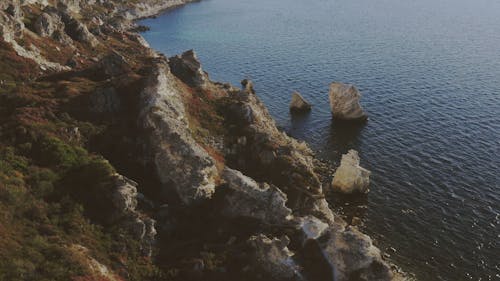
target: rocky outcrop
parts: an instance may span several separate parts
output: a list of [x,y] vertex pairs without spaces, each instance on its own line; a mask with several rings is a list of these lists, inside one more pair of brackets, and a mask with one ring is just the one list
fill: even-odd
[[359,102],[361,97],[361,95],[357,88],[353,85],[346,84],[335,82],[330,85],[329,95],[330,103],[331,110],[334,118],[341,120],[350,121],[362,121],[367,119],[367,116],[363,110]]
[[74,41],[66,34],[65,29],[65,24],[63,23],[58,11],[51,7],[47,7],[37,19],[34,24],[34,31],[39,35],[43,37],[47,37],[52,38],[57,41],[65,45],[70,46]]
[[223,212],[227,217],[238,218],[249,218],[257,220],[262,223],[267,224],[272,224],[283,225],[290,223],[292,211],[285,205],[287,200],[286,195],[276,187],[268,184],[258,184],[252,179],[244,175],[238,171],[227,168],[223,172],[222,176],[227,185],[228,193],[225,197],[225,203],[223,207]]
[[318,263],[326,264],[331,272],[331,278],[326,278],[322,280],[346,281],[351,280],[374,281],[386,281],[395,280],[395,277],[391,270],[390,266],[383,260],[378,249],[374,247],[370,238],[358,231],[355,227],[347,226],[342,223],[336,223],[326,230],[319,239],[309,240],[305,255]]
[[101,214],[104,216],[108,216],[108,223],[122,226],[124,228],[136,239],[141,242],[143,254],[146,256],[151,256],[156,238],[155,220],[143,214],[137,210],[138,200],[137,183],[116,173],[114,176],[114,188],[111,192],[110,197],[111,212],[108,214]]
[[311,109],[311,105],[297,92],[293,92],[292,95],[291,101],[289,106],[292,113],[297,113],[310,111]]
[[347,154],[342,155],[341,164],[337,169],[335,173],[331,184],[334,191],[345,193],[368,193],[370,171],[363,168],[359,165],[360,160],[357,151],[353,150],[349,150]]
[[[231,145],[228,158],[237,157],[234,161],[235,167],[250,175],[258,177],[281,188],[298,189],[313,194],[322,192],[321,184],[317,175],[314,170],[315,165],[312,150],[305,144],[291,138],[277,128],[275,123],[265,106],[255,94],[251,81],[242,80],[243,90],[231,94],[225,108],[225,116],[231,135],[229,141]],[[253,169],[257,166],[259,170]],[[275,170],[278,166],[279,171]]]
[[[368,238],[355,229],[345,226],[334,215],[325,198],[314,154],[307,145],[292,138],[278,128],[265,106],[257,96],[251,80],[242,81],[243,89],[210,81],[193,50],[168,59],[150,50],[142,37],[126,30],[134,25],[129,20],[156,14],[162,9],[185,3],[185,0],[107,1],[60,0],[56,8],[51,1],[35,0],[23,3],[38,3],[37,15],[26,31],[19,1],[0,2],[0,27],[5,41],[11,43],[19,55],[34,59],[43,70],[61,71],[70,69],[46,58],[58,59],[57,52],[39,52],[19,43],[24,33],[51,45],[69,49],[69,56],[59,60],[64,64],[69,61],[74,70],[47,76],[46,81],[56,89],[75,82],[71,95],[63,96],[65,100],[73,100],[82,111],[96,119],[105,139],[120,148],[117,164],[142,184],[137,183],[118,174],[112,176],[112,183],[106,191],[91,198],[100,202],[94,213],[103,221],[103,226],[117,227],[141,243],[144,256],[152,255],[156,239],[156,222],[151,217],[158,219],[158,228],[166,245],[171,251],[166,254],[196,260],[196,273],[202,281],[203,273],[216,263],[231,263],[224,258],[235,255],[242,259],[249,258],[240,268],[230,269],[266,280],[348,280],[353,277],[362,280],[390,280],[391,276],[378,251]],[[62,131],[71,141],[84,145],[92,135],[83,129],[72,134]],[[297,93],[293,94],[290,110],[310,110],[310,105]],[[207,262],[194,255],[209,251],[224,256],[219,260]],[[352,165],[361,176],[366,175],[357,158]],[[146,194],[154,194],[152,202],[137,191],[140,186]],[[324,270],[318,270],[309,260],[323,264]],[[364,182],[355,178],[353,186],[363,186]],[[315,272],[326,273],[319,279],[313,278]],[[350,118],[357,115],[356,110],[348,109]],[[219,274],[225,277],[226,269],[221,265]],[[359,100],[351,99],[350,103],[359,105]],[[91,108],[82,110],[82,103]],[[109,152],[107,143],[103,155]]]
[[202,69],[199,61],[196,54],[193,50],[189,50],[179,55],[169,58],[169,65],[172,73],[188,85],[192,87],[203,87],[209,81],[208,76]]
[[72,14],[61,12],[61,18],[65,25],[65,30],[66,34],[74,40],[83,43],[88,44],[92,47],[98,46],[99,41],[95,38],[93,34],[89,32],[88,27],[71,15]]
[[190,132],[181,92],[169,70],[168,66],[165,61],[161,60],[154,65],[153,70],[147,81],[146,86],[141,94],[139,125],[145,132],[147,151],[144,159],[151,162],[162,185],[163,196],[167,196],[169,190],[175,190],[181,201],[189,205],[211,197],[215,191],[216,182],[218,177],[218,171],[215,165],[215,161],[193,138]]
[[261,271],[272,277],[275,280],[285,281],[283,280],[295,281],[304,280],[299,270],[301,270],[293,258],[294,254],[287,247],[290,242],[290,240],[286,235],[279,239],[275,238],[269,238],[262,234],[256,236],[252,236],[248,241],[248,244],[254,249],[254,256],[251,261],[254,267],[257,272]]

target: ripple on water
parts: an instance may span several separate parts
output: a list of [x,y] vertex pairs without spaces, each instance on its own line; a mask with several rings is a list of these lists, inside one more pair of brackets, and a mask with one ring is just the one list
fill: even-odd
[[[143,21],[153,29],[144,34],[153,47],[170,55],[194,47],[212,79],[237,84],[243,78],[253,79],[258,94],[264,101],[279,125],[292,135],[311,144],[321,157],[336,165],[342,154],[352,147],[360,152],[362,164],[372,171],[371,193],[367,196],[347,203],[339,198],[328,198],[343,214],[362,217],[364,231],[370,234],[382,249],[392,247],[398,250],[390,255],[402,267],[417,274],[421,280],[499,280],[500,154],[500,18],[500,2],[491,0],[467,1],[463,0],[417,1],[385,0],[380,1],[358,0],[325,1],[281,0],[263,1],[208,0],[176,10],[156,19]],[[332,122],[328,104],[328,86],[333,80],[356,84],[363,94],[362,102],[370,117],[367,124],[359,127],[345,126]],[[287,109],[292,90],[300,91],[314,106],[310,114],[297,117],[291,117]]]

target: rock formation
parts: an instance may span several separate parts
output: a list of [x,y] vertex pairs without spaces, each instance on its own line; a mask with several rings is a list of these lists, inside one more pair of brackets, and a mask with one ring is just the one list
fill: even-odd
[[[68,271],[78,262],[68,257],[50,261],[67,270],[64,280],[92,280],[103,276],[111,280],[394,280],[390,265],[381,258],[369,237],[346,225],[335,215],[326,200],[319,171],[320,165],[309,146],[292,138],[278,128],[249,80],[243,80],[241,88],[211,81],[193,50],[168,58],[151,50],[143,37],[129,30],[136,25],[131,20],[158,14],[162,10],[191,1],[107,1],[58,0],[0,1],[0,54],[8,63],[6,68],[0,61],[0,157],[15,159],[8,183],[37,200],[36,204],[19,204],[2,210],[16,210],[27,205],[30,207],[17,215],[27,216],[15,223],[39,219],[31,230],[44,248],[49,244],[52,248],[34,249],[42,254],[56,249],[57,257],[64,249],[54,243],[79,246],[67,246],[81,262],[87,263],[87,276]],[[357,152],[346,154],[334,178],[334,187],[347,192],[366,192],[369,172],[360,167]],[[330,97],[336,119],[360,119],[365,117],[359,105],[359,92],[352,86],[332,83]],[[309,110],[311,106],[295,92],[290,105],[291,110]],[[18,271],[44,274],[30,263]],[[6,153],[23,152],[18,159]],[[39,210],[45,206],[55,206],[45,213]],[[17,250],[15,242],[4,251]],[[27,174],[12,181],[10,179],[23,172]],[[88,204],[76,195],[88,196]],[[44,280],[53,280],[51,275],[39,277]]]
[[349,150],[347,154],[342,155],[341,164],[337,169],[335,173],[331,184],[334,191],[337,191],[343,193],[367,193],[368,191],[370,171],[363,168],[359,165],[360,160],[357,151],[353,150]]
[[259,185],[252,179],[243,175],[241,172],[227,168],[223,173],[223,178],[226,182],[228,187],[228,195],[225,196],[225,204],[223,208],[224,214],[229,217],[252,218],[264,223],[284,225],[290,222],[292,212],[285,204],[287,200],[286,195],[275,186],[264,184]]
[[306,112],[311,110],[311,105],[297,92],[293,92],[290,104],[290,111],[293,112]]
[[357,88],[353,85],[346,84],[335,82],[330,84],[329,97],[331,110],[334,118],[341,120],[350,121],[362,121],[367,119],[367,117],[361,106],[359,102],[361,97],[361,95]]
[[163,187],[163,195],[167,196],[168,192],[173,189],[185,204],[191,204],[203,199],[210,198],[214,194],[218,172],[213,159],[194,139],[188,129],[189,125],[180,89],[176,84],[165,61],[160,61],[155,64],[144,89],[141,94],[141,112],[139,118],[139,127],[147,132],[148,155],[144,158],[151,162]]
[[279,239],[275,238],[269,238],[262,234],[253,236],[248,240],[248,244],[254,249],[254,255],[253,259],[256,270],[265,272],[275,280],[293,280],[297,281],[304,280],[299,271],[299,267],[293,258],[293,254],[287,247],[290,242],[289,238],[285,236]]

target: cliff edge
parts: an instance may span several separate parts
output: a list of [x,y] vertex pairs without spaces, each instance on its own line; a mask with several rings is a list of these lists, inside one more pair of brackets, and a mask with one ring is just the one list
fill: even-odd
[[136,27],[133,20],[154,15],[164,10],[190,2],[181,0],[159,1],[6,0],[0,3],[0,209],[3,216],[0,225],[0,280],[361,280],[402,280],[401,275],[385,261],[369,237],[333,214],[325,198],[319,172],[321,166],[309,147],[280,131],[265,106],[256,95],[251,81],[243,80],[241,87],[211,81],[193,50],[168,58],[152,50],[141,36],[133,31]]

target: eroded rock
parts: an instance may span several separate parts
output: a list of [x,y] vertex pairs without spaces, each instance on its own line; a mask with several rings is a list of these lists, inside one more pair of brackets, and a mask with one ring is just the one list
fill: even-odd
[[298,92],[293,92],[290,104],[290,111],[293,112],[299,113],[302,112],[306,112],[311,110],[311,104],[306,101]]
[[282,225],[290,222],[292,211],[285,205],[287,199],[285,194],[276,187],[268,184],[259,184],[252,179],[244,175],[238,171],[227,168],[222,173],[223,180],[227,183],[228,193],[225,197],[225,203],[223,208],[223,212],[226,216],[236,218],[240,217],[247,218],[251,218],[267,224],[275,224]]
[[138,200],[137,183],[121,175],[117,174],[113,176],[114,188],[109,196],[110,198],[111,212],[108,214],[102,214],[103,216],[107,216],[108,223],[122,226],[125,229],[136,239],[141,242],[142,251],[145,256],[151,256],[156,237],[155,220],[154,220],[138,211],[137,208]]
[[393,280],[394,276],[388,264],[382,260],[379,249],[373,246],[371,239],[366,235],[360,232],[354,227],[337,224],[332,227],[324,234],[322,238],[317,240],[318,246],[317,250],[319,250],[322,256],[333,272],[334,280],[339,281],[355,280],[370,281],[386,281]]
[[361,95],[357,88],[353,85],[346,84],[335,82],[330,85],[329,95],[330,103],[331,110],[334,118],[341,120],[352,121],[359,121],[366,120],[367,116],[363,110],[359,102],[361,97]]
[[193,87],[202,87],[209,81],[208,76],[203,70],[194,50],[189,50],[179,55],[169,58],[169,65],[172,73],[180,79],[185,83]]
[[360,159],[357,151],[353,150],[349,150],[348,153],[343,155],[342,157],[340,166],[337,169],[335,173],[331,184],[334,191],[345,193],[367,193],[369,190],[369,177],[371,172],[363,168],[359,165]]
[[215,189],[218,172],[214,159],[196,142],[188,129],[189,125],[186,115],[181,92],[169,70],[165,61],[159,60],[155,65],[141,94],[141,112],[139,116],[139,127],[145,131],[145,152],[144,161],[152,164],[162,185],[162,193],[167,199],[169,191],[174,190],[182,202],[189,205],[212,197]]
[[254,256],[252,260],[256,270],[260,270],[273,278],[273,280],[288,280],[293,281],[304,280],[299,270],[301,270],[293,258],[294,254],[287,247],[290,242],[289,238],[285,236],[280,239],[274,238],[269,238],[262,234],[256,236],[252,236],[248,241],[248,244],[253,248]]

